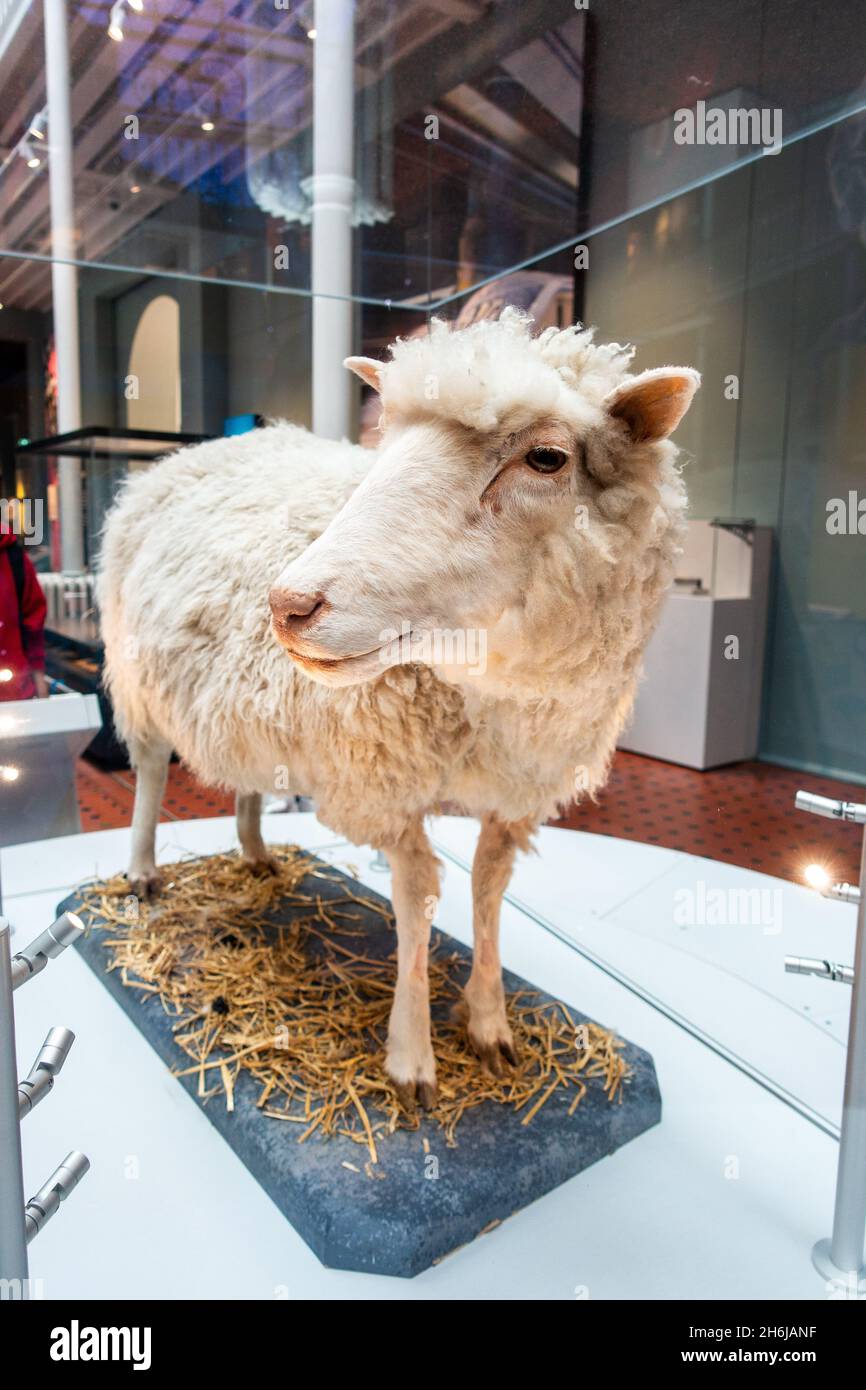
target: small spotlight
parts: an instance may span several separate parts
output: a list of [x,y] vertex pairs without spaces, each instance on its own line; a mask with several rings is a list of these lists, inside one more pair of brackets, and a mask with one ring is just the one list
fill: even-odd
[[114,42],[121,42],[124,38],[123,22],[125,17],[124,8],[124,0],[117,0],[111,9],[108,30],[108,35]]
[[27,138],[26,137],[20,141],[16,151],[20,157],[24,159],[28,168],[35,169],[41,165],[41,156],[37,154]]
[[10,765],[0,767],[0,780],[7,783],[11,783],[17,781],[19,777],[19,769]]
[[307,31],[307,35],[310,40],[315,40],[317,36],[317,31],[314,26]]
[[131,9],[139,13],[143,11],[144,7],[143,0],[128,0]]
[[14,678],[14,674],[12,670],[8,668],[0,668],[0,683],[10,683]]
[[824,867],[816,862],[807,866],[803,873],[803,878],[808,885],[819,892],[823,892],[830,885],[830,876]]
[[133,194],[138,194],[141,190],[140,185],[136,184],[130,185],[130,192]]
[[212,132],[215,128],[214,121],[206,120],[201,123],[201,127],[202,131],[207,132]]

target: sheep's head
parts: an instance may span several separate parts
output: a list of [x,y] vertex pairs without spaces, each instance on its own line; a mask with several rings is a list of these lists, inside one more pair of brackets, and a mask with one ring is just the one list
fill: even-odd
[[593,344],[592,332],[574,328],[531,336],[529,320],[512,309],[497,319],[455,331],[435,321],[428,336],[395,344],[388,363],[352,357],[345,364],[382,394],[383,441],[369,473],[323,534],[280,574],[270,595],[275,634],[304,671],[329,686],[369,681],[397,662],[424,661],[446,679],[530,696],[573,683],[577,668],[592,669],[602,661],[636,662],[649,624],[644,619],[669,581],[686,499],[668,437],[689,407],[700,377],[688,368],[666,368],[630,375],[631,348]]

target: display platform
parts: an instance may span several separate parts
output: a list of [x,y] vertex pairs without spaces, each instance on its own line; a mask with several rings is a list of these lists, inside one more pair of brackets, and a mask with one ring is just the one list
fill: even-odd
[[[50,1024],[68,1025],[78,1036],[50,1101],[25,1120],[25,1186],[33,1192],[71,1147],[87,1152],[93,1167],[70,1201],[30,1247],[31,1272],[45,1298],[434,1300],[761,1299],[822,1300],[841,1296],[811,1265],[811,1249],[832,1225],[849,988],[783,971],[786,951],[852,960],[855,909],[818,898],[804,888],[680,852],[547,826],[537,836],[538,854],[519,858],[502,916],[502,955],[507,968],[629,1038],[652,1054],[664,1100],[664,1122],[412,1280],[325,1268],[91,971],[72,950],[15,998],[19,1057],[35,1056]],[[19,947],[50,922],[57,902],[85,880],[119,872],[128,861],[130,832],[124,828],[23,845],[0,852],[4,907]],[[444,864],[439,922],[457,941],[472,943],[470,862],[478,825],[445,816],[430,822],[431,841]],[[780,893],[775,925],[713,927],[675,921],[676,895],[701,883]],[[303,846],[387,896],[390,876],[375,870],[373,850],[343,842],[307,812],[264,816],[266,840]],[[157,836],[158,863],[237,848],[233,818],[161,823]]]
[[[379,1140],[376,1180],[359,1168],[367,1154],[349,1137],[338,1134],[322,1139],[317,1132],[301,1145],[291,1126],[279,1123],[259,1109],[260,1086],[243,1070],[233,1088],[233,1110],[229,1113],[223,1096],[200,1100],[198,1073],[177,1078],[320,1260],[330,1268],[412,1277],[660,1122],[661,1100],[652,1060],[646,1052],[628,1043],[621,1054],[630,1072],[618,1098],[608,1099],[599,1080],[591,1081],[573,1116],[568,1113],[577,1092],[561,1086],[526,1125],[524,1113],[490,1099],[461,1118],[456,1147],[447,1147],[442,1127],[433,1118],[423,1117],[419,1129],[401,1129]],[[169,1068],[189,1070],[187,1056],[175,1042],[177,1019],[165,1011],[158,995],[143,993],[123,982],[120,970],[109,970],[112,954],[107,942],[122,930],[113,924],[107,932],[96,917],[77,950]],[[309,873],[267,917],[275,932],[309,915],[309,902],[345,903],[345,892],[357,893],[357,881],[338,873],[311,856]],[[396,949],[396,935],[375,908],[390,910],[388,901],[367,889],[363,895],[373,906],[356,903],[351,910],[351,932],[327,934],[334,948],[384,963]],[[453,974],[462,986],[469,973],[472,951],[434,927],[430,950],[442,957],[458,956]],[[507,994],[537,995],[540,1007],[558,1008],[555,1001],[508,971],[503,978]],[[89,914],[80,894],[74,892],[56,910]],[[381,1047],[375,1038],[358,1033],[358,1049]],[[591,1021],[575,1010],[569,1012],[577,1029]]]

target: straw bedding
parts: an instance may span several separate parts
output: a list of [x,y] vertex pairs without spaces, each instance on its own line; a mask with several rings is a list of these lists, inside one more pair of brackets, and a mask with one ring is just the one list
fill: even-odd
[[[298,1142],[341,1134],[358,1144],[358,1164],[343,1163],[371,1177],[384,1176],[380,1153],[395,1130],[419,1128],[421,1113],[406,1109],[384,1071],[385,1044],[396,969],[396,946],[384,962],[364,954],[370,931],[358,926],[360,906],[381,916],[383,932],[393,930],[393,917],[339,874],[294,846],[272,847],[279,874],[256,875],[234,853],[183,860],[170,867],[162,894],[152,905],[137,902],[124,875],[90,885],[83,891],[82,919],[104,932],[109,965],[130,989],[157,996],[172,1023],[180,1059],[174,1074],[197,1076],[198,1096],[234,1107],[238,1077],[246,1071],[259,1087],[257,1105],[265,1116],[296,1128]],[[568,1113],[574,1117],[589,1086],[601,1086],[610,1101],[620,1101],[630,1073],[617,1037],[593,1023],[576,1024],[565,1007],[525,991],[508,996],[507,1010],[516,1043],[517,1065],[496,1078],[474,1056],[462,1027],[451,1017],[467,973],[464,959],[439,947],[430,956],[430,992],[440,1097],[430,1116],[441,1127],[448,1145],[456,1145],[461,1117],[486,1102],[509,1106],[528,1126],[557,1090],[569,1093]],[[339,897],[316,888],[323,878],[346,888]],[[293,912],[289,923],[274,920],[288,908]]]

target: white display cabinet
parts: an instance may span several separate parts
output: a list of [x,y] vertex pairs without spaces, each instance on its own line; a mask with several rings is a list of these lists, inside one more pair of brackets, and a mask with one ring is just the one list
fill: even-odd
[[644,670],[632,720],[619,741],[620,748],[702,770],[754,757],[758,747],[773,529],[742,521],[690,521],[672,590],[666,600],[659,623],[645,651]]

